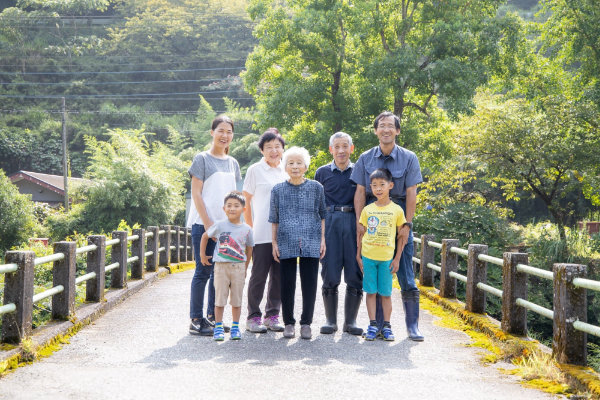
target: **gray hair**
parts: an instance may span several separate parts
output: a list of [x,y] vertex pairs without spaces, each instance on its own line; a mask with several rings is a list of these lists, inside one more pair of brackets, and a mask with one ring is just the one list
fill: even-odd
[[296,146],[293,146],[284,152],[283,155],[282,159],[284,166],[287,165],[287,161],[290,156],[300,156],[303,160],[307,169],[309,168],[310,162],[310,156],[309,152],[305,148]]
[[329,147],[332,147],[333,145],[334,140],[339,138],[343,138],[347,140],[350,146],[352,146],[352,139],[350,135],[344,132],[340,131],[335,133],[330,137],[329,142]]

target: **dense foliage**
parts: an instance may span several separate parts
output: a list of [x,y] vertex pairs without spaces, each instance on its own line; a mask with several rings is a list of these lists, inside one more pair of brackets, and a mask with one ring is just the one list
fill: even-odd
[[19,193],[17,189],[6,176],[2,170],[0,172],[0,255],[7,249],[24,241],[32,235],[35,227],[34,208],[33,204],[28,196]]

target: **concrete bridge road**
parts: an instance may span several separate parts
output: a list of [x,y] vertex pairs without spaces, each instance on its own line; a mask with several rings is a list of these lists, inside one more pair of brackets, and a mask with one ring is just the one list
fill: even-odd
[[[496,366],[482,366],[477,353],[482,350],[463,346],[470,341],[466,334],[434,325],[432,316],[422,311],[421,325],[426,341],[417,344],[406,339],[399,292],[395,291],[392,323],[397,338],[396,342],[368,341],[346,334],[320,335],[317,330],[325,319],[319,290],[313,327],[313,339],[308,341],[297,338],[290,340],[284,339],[281,333],[253,334],[245,332],[242,340],[217,343],[208,337],[188,335],[189,286],[193,272],[188,271],[164,278],[130,298],[73,337],[70,343],[48,358],[21,368],[0,379],[0,398],[13,400],[24,399],[264,399],[460,399],[486,399],[529,400],[557,398],[550,395],[518,385],[516,378],[499,373]],[[366,327],[368,320],[364,306],[359,313],[359,322]],[[245,321],[245,303],[241,319]],[[296,304],[299,310],[299,295]]]

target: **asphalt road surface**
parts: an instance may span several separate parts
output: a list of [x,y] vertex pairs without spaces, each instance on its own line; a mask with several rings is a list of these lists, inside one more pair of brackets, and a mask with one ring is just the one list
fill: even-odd
[[[338,332],[334,335],[322,335],[317,332],[325,319],[319,289],[315,311],[312,341],[300,339],[298,326],[296,339],[284,339],[281,333],[252,334],[244,330],[242,341],[230,341],[227,334],[224,342],[216,343],[209,337],[192,336],[188,333],[189,293],[193,270],[165,277],[134,295],[73,337],[70,343],[49,357],[31,365],[22,367],[0,379],[0,399],[24,399],[258,399],[426,399],[496,399],[519,400],[553,399],[557,397],[524,387],[517,383],[517,378],[498,372],[499,365],[483,366],[480,361],[482,349],[466,347],[470,340],[464,333],[433,325],[434,317],[422,311],[420,327],[426,341],[417,344],[406,338],[400,293],[394,288],[392,324],[396,338],[396,342],[366,342],[361,338]],[[359,312],[359,321],[365,328],[368,320],[364,305]],[[298,282],[296,306],[296,319],[300,313],[300,286]],[[344,287],[342,283],[338,317],[342,319]],[[226,310],[226,322],[230,321],[230,310]],[[246,314],[244,298],[242,322]]]

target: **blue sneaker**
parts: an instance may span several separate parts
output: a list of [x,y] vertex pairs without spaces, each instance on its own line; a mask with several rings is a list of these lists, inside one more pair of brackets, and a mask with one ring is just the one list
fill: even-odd
[[395,337],[391,329],[391,326],[384,326],[381,331],[381,335],[383,336],[383,340],[388,341],[394,341],[395,339]]
[[218,326],[216,326],[213,331],[213,339],[216,341],[224,341],[224,331],[222,325]]
[[230,333],[230,336],[231,340],[239,340],[243,337],[241,337],[241,333],[238,326],[232,326]]
[[376,338],[378,334],[378,330],[376,326],[370,325],[369,325],[367,329],[364,338],[365,336],[365,340],[370,341],[374,341]]

